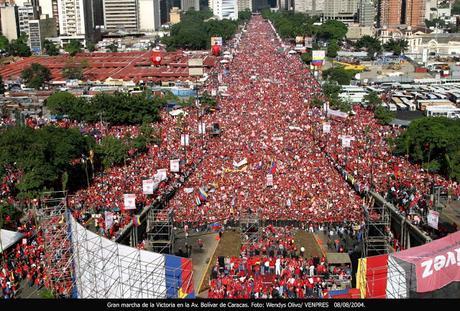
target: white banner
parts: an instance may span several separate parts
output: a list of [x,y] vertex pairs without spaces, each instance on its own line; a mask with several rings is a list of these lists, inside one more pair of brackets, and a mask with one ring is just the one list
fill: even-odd
[[344,112],[337,110],[328,109],[327,111],[327,115],[339,117],[343,118],[347,118],[348,116],[348,114]]
[[176,160],[170,160],[170,171],[173,172],[179,172],[180,170],[180,166],[179,162],[180,160],[178,159],[174,159]]
[[181,146],[189,146],[189,134],[182,134],[181,137]]
[[105,227],[106,229],[110,229],[113,225],[113,221],[114,221],[113,217],[113,213],[108,211],[105,211]]
[[161,183],[162,180],[163,181],[167,180],[167,169],[158,169],[156,174],[155,177],[158,176]]
[[429,226],[437,230],[438,230],[439,216],[439,212],[431,210],[430,210],[427,217],[427,221]]
[[267,174],[267,184],[266,182],[267,187],[272,187],[273,185],[273,175],[271,174]]
[[324,123],[323,126],[323,133],[330,133],[331,127],[332,126],[328,123]]
[[134,194],[124,194],[124,208],[125,210],[130,209],[136,209],[136,204],[135,206],[136,200],[136,195]]
[[154,190],[154,179],[150,178],[149,179],[145,179],[142,181],[143,185],[143,194],[153,194]]
[[198,124],[198,133],[201,134],[205,134],[206,132],[206,124],[203,122],[202,122]]

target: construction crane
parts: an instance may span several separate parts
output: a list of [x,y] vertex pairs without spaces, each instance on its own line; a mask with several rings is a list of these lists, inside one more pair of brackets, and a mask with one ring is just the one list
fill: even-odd
[[367,67],[363,65],[356,65],[348,63],[336,61],[333,61],[334,64],[338,64],[344,66],[344,69],[347,70],[352,70],[363,71],[367,70]]

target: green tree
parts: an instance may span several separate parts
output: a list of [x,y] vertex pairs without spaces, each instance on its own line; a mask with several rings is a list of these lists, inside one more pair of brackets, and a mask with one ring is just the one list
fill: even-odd
[[3,51],[7,50],[9,44],[9,40],[5,37],[6,36],[0,35],[0,50],[4,50]]
[[79,62],[78,63],[74,57],[70,57],[72,58],[68,59],[62,70],[62,72],[63,76],[67,79],[76,79],[81,80],[85,77],[83,73],[84,69],[88,67],[88,62],[85,60]]
[[441,173],[460,182],[460,120],[449,119],[442,117],[430,117],[428,118],[423,118],[412,121],[408,129],[399,136],[396,142],[396,146],[395,153],[400,155],[405,154],[409,155],[410,160],[421,164],[428,170]]
[[7,51],[10,55],[14,56],[27,57],[32,55],[30,48],[27,43],[28,41],[27,35],[23,33],[18,39],[14,40],[13,39],[7,47]]
[[111,52],[117,52],[118,50],[118,45],[115,42],[111,43],[111,44],[107,46],[107,49]]
[[329,81],[325,81],[322,86],[323,92],[327,97],[337,97],[341,90],[341,86],[334,81],[333,82]]
[[243,10],[245,11],[239,11],[238,14],[238,19],[243,22],[246,22],[250,20],[252,14],[250,10],[248,9]]
[[345,70],[343,66],[337,66],[333,67],[323,71],[323,77],[331,81],[335,81],[339,84],[342,85],[346,85],[350,84],[351,81],[356,73],[356,71],[352,70]]
[[307,51],[307,52],[301,54],[301,56],[300,56],[303,62],[307,64],[310,64],[312,60],[312,53],[311,51]]
[[45,105],[49,110],[52,114],[59,115],[68,115],[71,119],[78,120],[82,120],[82,115],[78,112],[84,105],[83,101],[72,94],[67,92],[57,92],[49,96],[45,101]]
[[75,39],[71,39],[68,44],[65,45],[64,50],[70,54],[70,56],[74,56],[82,51],[83,47],[80,41]]
[[334,40],[330,40],[328,45],[327,48],[327,56],[331,58],[333,58],[337,57],[338,53],[338,52],[340,49],[339,45],[338,44],[337,40],[333,39]]
[[425,24],[427,28],[433,27],[440,28],[444,28],[445,26],[446,25],[444,20],[440,18],[436,18],[432,20],[429,20],[425,19]]
[[382,46],[380,41],[378,38],[367,35],[361,38],[356,42],[355,47],[360,49],[364,47],[367,51],[370,58],[374,59],[376,54],[380,53],[382,50]]
[[39,89],[47,82],[51,79],[51,74],[50,70],[46,67],[38,63],[32,63],[29,67],[23,70],[21,74],[21,77],[29,88]]
[[96,146],[96,154],[102,161],[103,167],[106,169],[116,165],[122,164],[126,160],[129,147],[123,141],[112,136],[107,136],[102,139],[100,144]]
[[408,49],[408,44],[407,40],[401,39],[396,40],[392,39],[391,39],[383,45],[384,49],[387,51],[392,52],[396,55],[400,55],[405,53],[404,52]]
[[367,103],[367,107],[370,108],[373,112],[379,106],[381,106],[382,102],[382,100],[375,91],[371,91],[363,97],[365,103]]
[[96,50],[96,46],[95,43],[90,41],[90,42],[87,43],[87,48],[89,52],[94,52]]
[[59,55],[59,50],[53,42],[49,40],[45,40],[43,44],[44,50],[46,54],[50,56],[54,56]]
[[374,117],[379,120],[379,123],[384,124],[389,124],[395,117],[395,113],[384,107],[380,105],[381,106],[377,106],[374,111]]
[[332,40],[330,39],[340,40],[344,39],[348,31],[348,27],[342,22],[335,20],[328,20],[320,26],[315,26],[317,27],[316,32],[318,37],[325,40]]

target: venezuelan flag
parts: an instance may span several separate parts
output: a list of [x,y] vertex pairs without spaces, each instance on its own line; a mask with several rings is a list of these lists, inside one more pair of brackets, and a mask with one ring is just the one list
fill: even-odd
[[201,201],[206,201],[208,196],[208,195],[200,186],[199,191],[199,197]]
[[192,263],[189,259],[176,256],[169,255],[165,255],[165,262],[166,290],[166,294],[167,298],[195,298],[193,282],[192,271]]
[[273,174],[271,175],[275,174],[277,165],[276,166],[276,161],[272,161],[269,172],[271,173],[269,174]]

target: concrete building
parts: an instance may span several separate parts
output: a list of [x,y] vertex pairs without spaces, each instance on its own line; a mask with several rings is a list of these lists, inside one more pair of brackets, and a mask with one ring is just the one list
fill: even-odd
[[170,23],[174,25],[175,24],[179,23],[181,20],[181,10],[177,7],[173,7],[170,12]]
[[402,10],[402,0],[379,0],[378,7],[378,23],[377,28],[392,28],[401,26]]
[[85,35],[86,31],[85,26],[84,9],[84,5],[83,0],[58,0],[59,29],[59,34],[66,36],[72,36]]
[[180,7],[183,12],[186,12],[192,8],[196,11],[198,11],[200,10],[199,5],[199,0],[181,0],[180,3],[181,3],[181,7]]
[[109,31],[116,31],[121,30],[129,32],[131,31],[135,32],[139,30],[139,23],[138,0],[103,0],[104,16],[104,21],[105,29]]
[[358,14],[358,18],[360,26],[365,27],[370,27],[374,25],[375,13],[375,8],[371,0],[361,0],[359,1]]
[[43,15],[47,15],[51,18],[54,18],[56,23],[56,30],[59,35],[59,17],[58,0],[39,0],[39,4],[41,11],[40,13]]
[[[19,6],[18,7],[18,14],[19,34],[25,33],[28,36],[30,36],[29,25],[29,21],[35,19],[39,18],[39,7],[35,6],[32,5],[32,3],[26,2]],[[30,44],[30,39],[29,41],[29,46]]]
[[319,15],[323,13],[325,8],[326,2],[326,0],[296,0],[294,4],[294,11],[297,12],[305,13],[311,15]]
[[405,0],[405,6],[403,6],[402,23],[406,25],[414,28],[419,27],[424,27],[425,25],[424,20],[425,12],[425,0]]
[[6,6],[0,8],[1,23],[1,27],[2,33],[8,40],[16,40],[19,36],[18,10],[18,6]]
[[29,41],[30,47],[32,52],[38,54],[42,53],[43,49],[43,45],[45,38],[52,37],[57,37],[56,23],[54,18],[51,18],[47,15],[43,15],[39,18],[41,19],[31,20],[28,21],[29,25]]
[[374,36],[375,32],[375,28],[371,26],[362,26],[359,24],[349,24],[348,26],[348,30],[346,36],[346,38],[352,41],[354,41],[358,40],[364,36],[366,35],[370,36]]
[[252,0],[238,0],[238,11],[243,11],[247,9],[248,10],[252,12],[253,10],[253,4]]
[[138,0],[139,4],[139,25],[140,31],[152,32],[160,29],[161,25],[160,14],[160,0]]
[[332,19],[350,23],[354,22],[358,11],[358,0],[330,0],[325,2],[324,14],[323,15],[325,20]]
[[225,19],[229,19],[234,20],[238,19],[238,0],[213,0],[213,9],[212,9],[214,16],[217,16],[219,20]]

